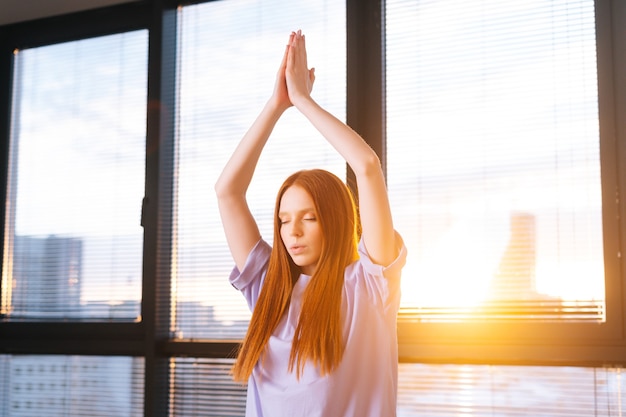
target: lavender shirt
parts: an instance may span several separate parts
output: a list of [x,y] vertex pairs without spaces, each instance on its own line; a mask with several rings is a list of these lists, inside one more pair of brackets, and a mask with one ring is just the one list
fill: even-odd
[[[371,262],[362,240],[359,244],[360,259],[346,268],[342,307],[344,319],[343,335],[346,346],[341,364],[333,373],[322,377],[313,363],[307,363],[299,381],[288,369],[292,338],[296,328],[304,290],[311,277],[302,274],[294,286],[289,310],[282,319],[269,340],[264,361],[257,364],[248,382],[246,417],[391,417],[396,415],[398,353],[397,348],[396,321],[400,300],[400,274],[406,260],[406,249],[400,236],[396,234],[396,243],[400,250],[397,259],[386,268]],[[251,310],[255,306],[266,271],[271,247],[261,239],[252,250],[241,273],[236,267],[229,278],[232,285],[243,293]]]

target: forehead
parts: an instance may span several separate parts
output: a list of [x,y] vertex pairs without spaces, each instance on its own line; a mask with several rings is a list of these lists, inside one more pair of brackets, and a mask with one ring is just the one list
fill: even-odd
[[309,193],[300,186],[294,185],[286,189],[282,196],[280,201],[279,212],[281,213],[303,211],[313,211],[315,206],[312,198]]

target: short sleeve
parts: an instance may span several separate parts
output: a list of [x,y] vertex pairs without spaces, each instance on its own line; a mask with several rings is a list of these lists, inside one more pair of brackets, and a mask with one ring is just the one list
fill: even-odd
[[229,277],[229,281],[233,287],[240,291],[245,297],[249,307],[252,310],[258,298],[263,279],[267,270],[268,265],[271,252],[271,246],[261,238],[251,251],[241,271],[236,267],[234,267]]
[[399,280],[401,275],[401,271],[406,262],[407,250],[402,238],[399,233],[395,232],[395,244],[398,255],[394,261],[387,266],[384,266],[376,264],[371,260],[368,253],[363,240],[360,241],[358,249],[362,265],[367,273],[374,276],[382,276],[390,280]]
[[395,314],[399,305],[401,293],[400,285],[401,271],[406,262],[407,250],[400,235],[396,232],[395,241],[398,255],[394,261],[388,265],[384,266],[374,263],[369,256],[363,240],[360,241],[358,247],[360,259],[348,267],[346,271],[346,284],[353,289],[355,293],[370,300],[375,305],[391,317]]

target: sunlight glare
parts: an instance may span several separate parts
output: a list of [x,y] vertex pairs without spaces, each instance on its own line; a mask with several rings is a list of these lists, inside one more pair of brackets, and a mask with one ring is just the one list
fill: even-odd
[[491,282],[500,262],[509,237],[508,224],[507,220],[499,220],[497,215],[485,213],[478,219],[474,216],[459,216],[448,229],[426,251],[421,261],[416,265],[408,262],[403,275],[403,305],[412,306],[424,306],[473,307],[481,304],[487,297]]

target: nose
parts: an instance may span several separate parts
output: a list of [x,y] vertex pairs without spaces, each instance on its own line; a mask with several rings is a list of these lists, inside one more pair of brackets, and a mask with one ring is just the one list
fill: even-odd
[[292,221],[294,222],[290,222],[290,224],[289,235],[294,236],[301,236],[302,234],[302,230],[301,225],[296,221]]

